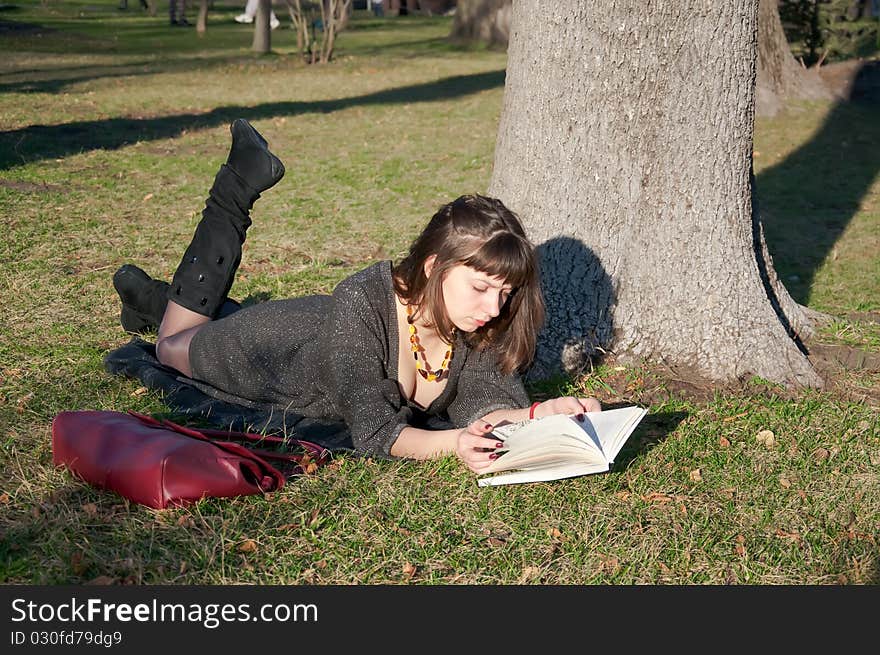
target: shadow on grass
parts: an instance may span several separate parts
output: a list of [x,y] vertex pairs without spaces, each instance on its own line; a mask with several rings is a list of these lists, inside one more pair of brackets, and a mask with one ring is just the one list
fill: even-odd
[[[641,455],[649,451],[664,440],[677,429],[678,425],[688,417],[687,411],[649,412],[637,427],[624,446],[615,460],[613,469],[622,470]],[[618,405],[608,404],[603,409],[613,409]],[[629,405],[632,403],[620,403],[620,407]]]
[[116,118],[104,120],[82,121],[50,126],[36,125],[0,133],[0,171],[36,161],[58,158],[73,154],[100,149],[115,149],[139,142],[177,137],[184,131],[209,128],[230,123],[236,118],[242,117],[252,121],[283,116],[295,116],[308,113],[329,113],[357,106],[379,105],[441,101],[473,94],[486,90],[504,86],[505,71],[498,71],[449,77],[430,82],[386,90],[354,97],[312,102],[274,102],[251,107],[231,105],[216,108],[208,113],[179,114],[152,118]]
[[[59,93],[74,85],[97,80],[181,72],[191,72],[193,66],[190,60],[181,58],[176,60],[167,59],[162,61],[149,60],[121,63],[114,65],[89,65],[62,67],[43,69],[38,68],[17,70],[4,76],[16,80],[0,82],[0,93]],[[211,69],[242,61],[240,54],[208,59],[202,58],[199,62],[200,69],[210,74]]]
[[807,304],[814,276],[861,205],[880,169],[880,61],[864,62],[856,76],[849,99],[836,104],[812,139],[780,162],[757,175],[756,192],[768,246],[778,274],[793,298],[801,304]]

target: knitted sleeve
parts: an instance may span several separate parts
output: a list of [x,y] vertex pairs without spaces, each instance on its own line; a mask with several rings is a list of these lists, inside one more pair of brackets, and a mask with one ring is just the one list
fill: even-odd
[[463,427],[493,411],[501,409],[517,409],[529,406],[529,400],[520,377],[516,372],[504,376],[499,370],[494,352],[490,349],[481,352],[474,350],[468,351],[468,356],[460,375],[455,396],[447,410],[450,418],[456,426]]
[[334,404],[350,429],[355,450],[367,454],[390,458],[391,447],[412,416],[412,410],[407,407],[396,381],[390,378],[386,363],[389,359],[389,331],[382,318],[387,299],[375,289],[368,293],[368,282],[356,275],[344,280],[333,293],[334,302],[331,317],[325,324],[332,332],[327,336],[329,370],[323,373],[331,378],[329,385]]

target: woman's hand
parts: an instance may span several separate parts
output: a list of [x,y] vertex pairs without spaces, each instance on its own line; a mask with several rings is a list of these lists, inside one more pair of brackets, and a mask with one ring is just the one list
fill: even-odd
[[455,453],[471,471],[478,473],[490,465],[497,457],[495,449],[504,445],[501,441],[490,435],[493,426],[483,420],[479,420],[472,423],[466,428],[459,431],[457,438]]
[[550,399],[543,402],[536,407],[534,413],[534,417],[541,417],[556,414],[577,414],[601,411],[601,404],[596,398],[581,398],[569,396]]

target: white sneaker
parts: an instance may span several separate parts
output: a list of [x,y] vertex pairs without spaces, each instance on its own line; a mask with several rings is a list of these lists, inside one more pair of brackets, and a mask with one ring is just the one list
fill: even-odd
[[273,31],[274,30],[280,26],[280,22],[277,18],[273,13],[270,17],[270,27]]
[[253,22],[254,18],[250,16],[245,13],[243,13],[234,17],[235,22],[245,24],[249,24]]

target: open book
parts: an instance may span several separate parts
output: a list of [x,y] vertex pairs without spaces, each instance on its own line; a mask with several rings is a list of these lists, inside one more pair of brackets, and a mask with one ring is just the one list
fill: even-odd
[[613,460],[648,410],[633,406],[583,414],[580,421],[575,416],[559,414],[495,427],[492,435],[505,443],[497,451],[500,455],[481,475],[495,473],[503,474],[478,479],[478,486],[486,486],[552,480],[608,471]]

